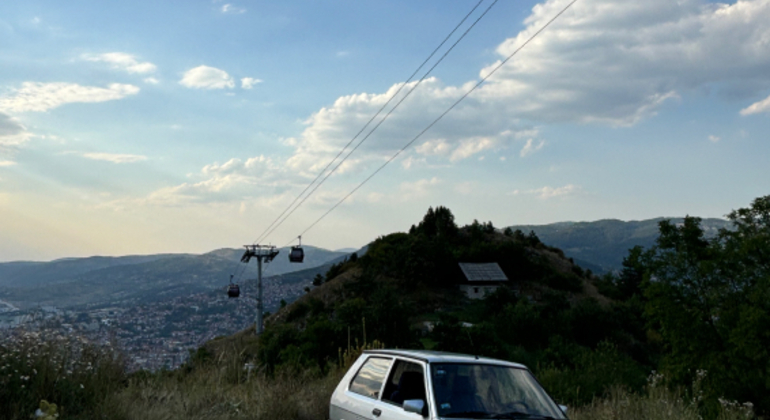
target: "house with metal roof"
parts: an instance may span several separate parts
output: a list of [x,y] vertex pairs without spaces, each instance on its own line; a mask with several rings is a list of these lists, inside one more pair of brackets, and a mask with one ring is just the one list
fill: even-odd
[[502,285],[506,284],[509,280],[497,263],[459,263],[460,268],[464,274],[465,280],[459,285],[460,289],[471,299],[480,299],[493,292]]

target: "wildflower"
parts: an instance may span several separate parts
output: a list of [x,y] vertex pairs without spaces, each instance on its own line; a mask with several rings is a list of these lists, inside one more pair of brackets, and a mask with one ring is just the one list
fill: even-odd
[[84,385],[82,384],[80,384],[80,388],[83,389],[84,389]]

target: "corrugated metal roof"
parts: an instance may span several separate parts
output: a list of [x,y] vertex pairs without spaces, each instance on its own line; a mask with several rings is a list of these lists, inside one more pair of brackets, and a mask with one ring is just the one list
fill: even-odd
[[465,275],[468,281],[507,281],[508,279],[497,263],[459,263],[461,269]]

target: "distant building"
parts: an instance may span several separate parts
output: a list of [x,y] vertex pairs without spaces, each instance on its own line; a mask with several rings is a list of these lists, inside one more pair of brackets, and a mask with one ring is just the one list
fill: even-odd
[[470,299],[480,299],[493,292],[499,287],[509,281],[507,277],[497,263],[458,263],[465,277],[465,281],[460,284],[460,288]]

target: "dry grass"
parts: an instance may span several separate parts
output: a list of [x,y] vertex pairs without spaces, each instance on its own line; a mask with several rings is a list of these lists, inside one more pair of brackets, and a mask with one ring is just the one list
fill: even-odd
[[[699,410],[700,397],[698,379],[693,385],[693,391],[694,397],[687,398],[681,391],[673,391],[661,384],[662,377],[653,373],[644,394],[633,393],[618,387],[612,388],[606,398],[594,400],[592,404],[568,411],[570,419],[576,420],[703,420]],[[741,404],[734,402],[720,400],[721,408],[715,420],[747,420],[755,417],[750,403]]]
[[280,370],[273,375],[268,375],[263,372],[248,372],[238,357],[219,357],[216,363],[197,368],[183,377],[172,374],[157,374],[151,377],[133,379],[126,389],[109,399],[103,411],[109,419],[144,420],[204,419],[209,420],[240,419],[269,420],[322,420],[328,417],[329,403],[332,392],[344,374],[365,348],[382,347],[376,342],[369,345],[350,349],[340,354],[339,365],[325,374],[309,371]]
[[339,375],[331,374],[320,377],[303,374],[280,373],[270,378],[258,373],[242,383],[233,384],[226,380],[226,372],[213,369],[204,369],[190,375],[182,381],[172,376],[160,379],[132,382],[124,391],[113,396],[108,403],[115,418],[148,420],[199,419],[216,420],[223,419],[275,419],[298,420],[325,419],[328,415],[328,403],[332,392],[339,380]]

